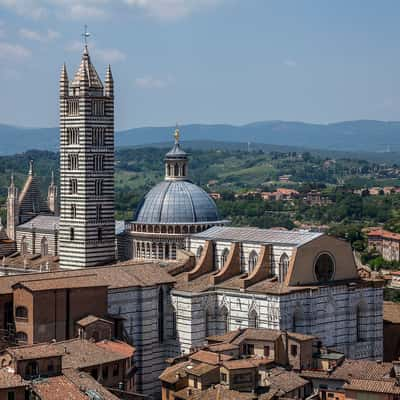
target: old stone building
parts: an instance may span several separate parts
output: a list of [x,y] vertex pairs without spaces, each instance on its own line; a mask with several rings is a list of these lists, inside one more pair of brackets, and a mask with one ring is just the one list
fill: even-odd
[[181,351],[188,352],[192,347],[201,346],[207,336],[245,327],[259,327],[294,331],[319,337],[326,346],[337,349],[348,357],[358,359],[381,359],[383,354],[382,341],[383,337],[382,328],[383,281],[362,280],[358,274],[350,245],[344,241],[318,233],[302,231],[286,231],[270,229],[215,227],[204,232],[192,235],[190,239],[190,251],[198,256],[197,265],[190,271],[175,275],[177,282],[172,293],[172,301],[177,313],[177,329]]
[[376,251],[381,254],[383,259],[387,261],[400,261],[400,234],[399,234],[382,229],[376,229],[368,233],[368,249],[371,251]]

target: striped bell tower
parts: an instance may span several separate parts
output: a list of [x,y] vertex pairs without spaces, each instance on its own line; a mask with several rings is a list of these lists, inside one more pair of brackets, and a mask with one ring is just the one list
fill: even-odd
[[80,66],[73,80],[69,81],[65,64],[63,67],[60,79],[60,233],[60,267],[65,268],[78,268],[102,265],[112,262],[115,258],[114,181],[114,99],[113,80],[110,65],[107,70],[104,86],[91,62],[87,45],[85,45]]

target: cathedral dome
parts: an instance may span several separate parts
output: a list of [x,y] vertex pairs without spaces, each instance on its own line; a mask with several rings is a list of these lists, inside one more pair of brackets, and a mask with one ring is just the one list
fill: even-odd
[[177,223],[192,223],[215,222],[219,220],[219,217],[216,205],[212,198],[202,189],[189,181],[185,180],[166,180],[153,187],[144,198],[138,208],[135,218],[135,222],[155,224],[162,223],[170,224]]

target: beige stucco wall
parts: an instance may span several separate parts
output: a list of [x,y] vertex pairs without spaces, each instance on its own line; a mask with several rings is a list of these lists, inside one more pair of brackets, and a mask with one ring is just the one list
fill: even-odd
[[325,235],[316,239],[297,248],[291,259],[288,277],[286,282],[291,286],[318,283],[314,273],[314,264],[318,255],[325,252],[330,254],[334,257],[335,263],[335,267],[334,280],[358,279],[359,277],[350,244],[344,241],[330,236]]

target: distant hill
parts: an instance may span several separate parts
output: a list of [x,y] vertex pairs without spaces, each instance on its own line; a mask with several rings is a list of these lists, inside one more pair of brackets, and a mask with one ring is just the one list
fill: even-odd
[[[389,122],[365,120],[325,124],[312,124],[300,122],[270,121],[253,123],[240,126],[224,124],[215,125],[197,124],[181,126],[182,135],[185,141],[208,141],[254,143],[329,150],[375,152],[383,153],[389,151],[400,152],[400,122]],[[30,149],[57,150],[59,133],[57,128],[23,128],[0,124],[0,154],[12,154]],[[170,141],[174,127],[144,127],[121,131],[116,133],[116,146],[131,146]]]

